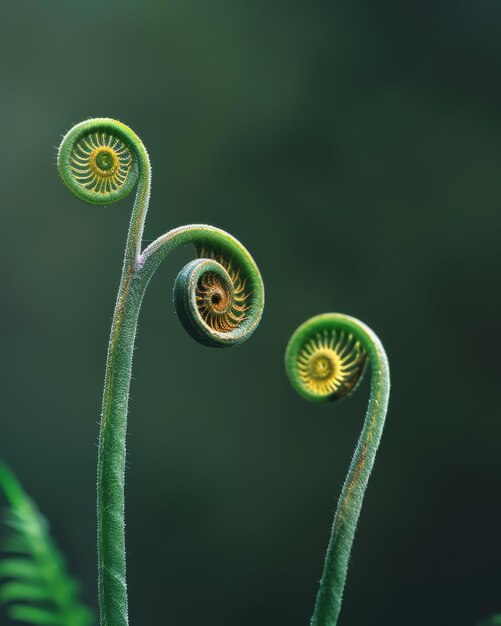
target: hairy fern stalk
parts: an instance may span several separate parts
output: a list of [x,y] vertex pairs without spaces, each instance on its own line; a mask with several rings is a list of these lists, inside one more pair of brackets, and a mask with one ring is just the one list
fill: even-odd
[[386,353],[379,339],[369,327],[355,318],[340,313],[330,313],[315,316],[303,323],[293,334],[288,344],[285,358],[286,370],[294,389],[305,399],[315,402],[326,402],[339,400],[350,395],[357,387],[362,378],[367,362],[371,363],[371,388],[369,402],[364,422],[337,506],[311,626],[336,626],[341,608],[350,555],[366,489],[380,442],[386,417],[390,388],[390,372]]
[[35,625],[58,626],[90,626],[94,621],[92,613],[79,599],[79,585],[67,572],[65,561],[50,535],[48,524],[33,500],[28,496],[15,476],[4,464],[0,462],[0,487],[6,498],[8,506],[4,521],[11,530],[1,545],[2,555],[0,562],[0,604],[5,605],[7,614],[11,619]]

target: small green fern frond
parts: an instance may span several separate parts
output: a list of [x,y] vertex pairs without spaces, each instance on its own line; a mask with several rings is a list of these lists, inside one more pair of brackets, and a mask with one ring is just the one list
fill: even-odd
[[501,626],[501,614],[497,614],[492,616],[488,619],[478,624],[477,626]]
[[12,620],[43,626],[90,626],[94,621],[91,611],[79,601],[79,586],[67,572],[65,561],[51,538],[47,522],[32,499],[28,496],[17,479],[5,464],[0,461],[0,489],[4,492],[8,505],[7,515],[5,521],[11,532],[1,544],[2,557],[0,561],[0,604],[5,605],[7,614]]

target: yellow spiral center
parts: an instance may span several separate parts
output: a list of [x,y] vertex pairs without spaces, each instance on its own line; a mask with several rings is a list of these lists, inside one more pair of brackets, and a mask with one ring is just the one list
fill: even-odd
[[311,392],[319,396],[330,395],[337,397],[342,397],[348,394],[355,386],[362,375],[367,356],[361,344],[350,334],[333,330],[320,333],[306,341],[299,353],[297,366],[300,379],[306,388]]
[[119,166],[119,161],[116,153],[111,149],[107,147],[103,147],[94,149],[89,156],[89,168],[96,176],[109,177],[114,176]]
[[310,359],[309,366],[309,373],[312,379],[319,381],[323,381],[327,380],[333,376],[335,372],[335,353],[331,352],[327,353],[320,353]]
[[82,186],[91,191],[104,195],[117,191],[125,182],[130,172],[133,162],[133,157],[130,148],[119,139],[104,132],[86,135],[76,144],[70,159],[72,171],[75,178]]

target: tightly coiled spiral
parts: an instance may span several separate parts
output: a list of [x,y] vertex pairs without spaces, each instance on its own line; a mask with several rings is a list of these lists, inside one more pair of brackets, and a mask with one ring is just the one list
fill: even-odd
[[72,172],[76,180],[83,186],[90,191],[104,195],[119,190],[126,181],[131,169],[133,158],[130,149],[118,138],[110,134],[98,132],[82,137],[76,145],[70,158]]
[[228,289],[215,272],[208,272],[202,275],[197,283],[196,296],[197,306],[203,321],[215,331],[226,333],[234,331],[244,322],[247,312],[250,308],[249,299],[252,293],[246,288],[247,278],[241,278],[241,268],[235,270],[230,260],[224,258],[221,253],[201,247],[196,250],[196,258],[206,258],[215,260],[225,269],[231,282],[232,290]]
[[361,342],[350,329],[343,326],[341,315],[337,321],[335,316],[318,316],[299,327],[290,339],[286,354],[286,367],[290,380],[299,393],[311,401],[334,401],[345,397],[353,391],[362,379],[367,361],[367,353]]
[[179,274],[174,287],[174,299],[178,316],[189,334],[203,344],[213,346],[228,346],[241,343],[248,338],[255,328],[262,311],[262,288],[253,290],[248,261],[240,264],[219,250],[203,246],[196,246],[197,259],[188,264]]
[[305,343],[299,353],[297,365],[300,379],[308,390],[319,396],[328,395],[332,400],[344,397],[352,391],[359,381],[366,362],[366,353],[359,341],[354,338],[352,334],[332,329],[319,332]]
[[138,137],[127,127],[119,122],[106,118],[100,118],[80,123],[73,127],[63,139],[59,150],[58,167],[62,180],[72,193],[81,199],[94,204],[109,204],[123,198],[132,190],[138,179],[142,145]]

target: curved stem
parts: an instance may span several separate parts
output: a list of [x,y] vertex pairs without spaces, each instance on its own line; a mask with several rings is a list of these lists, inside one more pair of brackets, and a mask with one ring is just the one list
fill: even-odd
[[[156,269],[167,255],[181,245],[190,243],[200,247],[209,243],[231,250],[233,256],[241,256],[247,263],[248,271],[254,265],[250,256],[237,240],[222,230],[207,225],[190,225],[171,230],[149,246],[133,265],[125,261],[121,283],[113,319],[107,359],[98,455],[98,550],[99,596],[102,626],[128,626],[127,607],[124,516],[124,494],[125,448],[128,404],[134,343],[141,304],[147,286]],[[261,279],[256,269],[254,276],[250,274],[251,281]]]
[[127,265],[131,267],[135,264],[141,253],[142,237],[148,208],[151,189],[151,167],[148,154],[139,138],[136,143],[136,152],[138,160],[141,165],[141,174],[138,181],[138,185],[127,237],[124,265],[124,270]]
[[370,397],[363,428],[344,484],[335,515],[325,560],[324,569],[311,622],[311,626],[335,626],[339,616],[350,554],[365,492],[372,469],[384,426],[389,398],[390,380],[388,360],[384,349],[379,339],[371,329],[361,322],[350,317],[337,315],[345,329],[358,338],[367,351],[371,366],[371,378]]
[[142,169],[130,222],[118,295],[115,307],[108,349],[106,365],[98,452],[97,503],[98,587],[101,626],[128,625],[126,578],[124,518],[124,490],[126,425],[134,343],[140,307],[147,283],[138,272],[137,260],[141,250],[142,236],[148,207],[151,184],[151,169],[147,151],[138,139],[136,148]]

